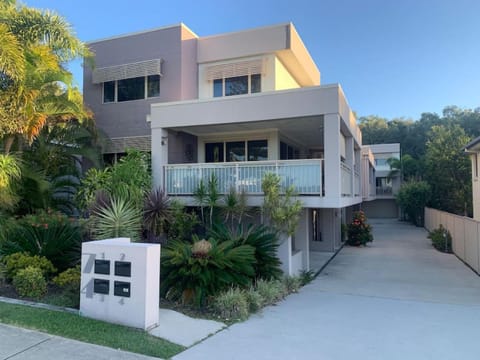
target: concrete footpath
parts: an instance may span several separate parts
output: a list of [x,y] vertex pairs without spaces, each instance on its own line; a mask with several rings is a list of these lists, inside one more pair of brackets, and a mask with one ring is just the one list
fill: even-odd
[[431,247],[425,230],[397,221],[378,220],[372,221],[375,239],[367,248],[344,248],[315,281],[303,288],[301,292],[290,296],[277,306],[267,308],[261,313],[242,323],[236,324],[177,355],[174,360],[211,359],[310,359],[343,360],[356,358],[364,360],[421,360],[425,359],[446,360],[477,360],[480,356],[478,345],[478,330],[480,326],[480,278],[453,255],[439,253]]
[[81,342],[50,335],[38,332],[0,324],[0,359],[5,360],[9,359],[16,360],[39,360],[43,359],[56,360],[89,360],[93,359],[100,360],[143,360],[152,359],[159,360],[155,358],[118,350],[110,348]]

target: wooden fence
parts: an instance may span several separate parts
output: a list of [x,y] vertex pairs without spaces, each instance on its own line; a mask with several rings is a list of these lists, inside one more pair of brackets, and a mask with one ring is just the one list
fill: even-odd
[[458,257],[472,268],[476,272],[480,275],[480,222],[470,218],[456,215],[430,208],[425,208],[425,228],[429,231],[438,228],[442,224],[444,228],[450,231],[452,238],[452,246],[454,254]]

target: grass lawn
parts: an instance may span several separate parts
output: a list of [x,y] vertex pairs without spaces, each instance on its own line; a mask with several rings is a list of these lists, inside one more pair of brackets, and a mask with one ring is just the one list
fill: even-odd
[[156,357],[169,358],[184,350],[184,347],[150,335],[146,332],[119,325],[116,325],[82,317],[78,315],[56,311],[34,308],[26,306],[10,304],[0,302],[0,322],[17,326],[41,331],[47,333],[86,342]]

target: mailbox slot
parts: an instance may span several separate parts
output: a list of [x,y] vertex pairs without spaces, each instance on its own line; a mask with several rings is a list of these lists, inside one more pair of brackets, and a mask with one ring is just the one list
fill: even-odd
[[109,280],[101,279],[94,279],[94,293],[103,294],[109,295]]
[[126,297],[130,297],[130,284],[129,282],[115,281],[114,284],[114,295],[117,296]]
[[94,273],[99,274],[109,275],[110,273],[110,261],[108,260],[95,260]]
[[115,261],[115,274],[116,276],[131,277],[131,262],[119,261]]

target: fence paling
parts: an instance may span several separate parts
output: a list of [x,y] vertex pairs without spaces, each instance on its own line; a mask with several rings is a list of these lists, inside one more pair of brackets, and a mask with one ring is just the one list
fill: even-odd
[[469,218],[452,214],[442,211],[430,208],[425,208],[425,227],[429,232],[437,228],[441,225],[449,231],[452,237],[452,248],[456,256],[458,257],[467,264],[480,275],[480,222]]

